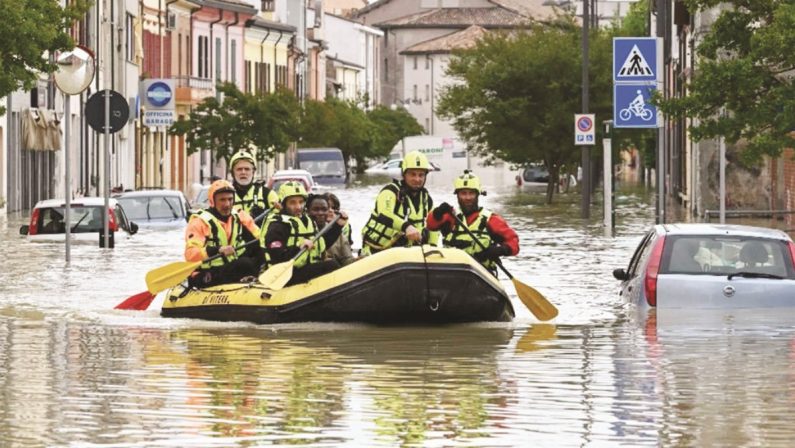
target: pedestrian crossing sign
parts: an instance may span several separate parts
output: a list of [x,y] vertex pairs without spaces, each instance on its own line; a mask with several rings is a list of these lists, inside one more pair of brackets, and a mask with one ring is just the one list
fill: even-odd
[[662,39],[654,37],[632,37],[628,38],[613,38],[613,82],[634,82],[645,83],[662,81],[662,74],[660,70],[662,66]]

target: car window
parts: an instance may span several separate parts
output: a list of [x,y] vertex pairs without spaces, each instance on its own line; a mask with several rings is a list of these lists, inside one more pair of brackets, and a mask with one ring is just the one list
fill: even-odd
[[64,214],[64,208],[43,208],[39,210],[39,219],[37,223],[37,233],[42,234],[54,234],[65,233]]
[[786,243],[778,240],[748,237],[732,237],[713,235],[686,235],[672,238],[671,243],[666,245],[663,255],[662,273],[704,274],[709,275],[726,275],[739,272],[769,274],[794,279],[791,257]]
[[130,231],[129,223],[125,213],[121,205],[117,204],[114,210],[115,216],[120,228],[128,232]]
[[72,232],[77,233],[99,232],[103,227],[103,219],[102,219],[104,207],[100,206],[91,206],[87,207],[77,207],[72,209],[72,216],[71,220],[72,224]]
[[652,242],[656,240],[656,232],[652,229],[642,239],[631,259],[627,271],[628,277],[631,278],[635,277],[641,262],[649,252]]

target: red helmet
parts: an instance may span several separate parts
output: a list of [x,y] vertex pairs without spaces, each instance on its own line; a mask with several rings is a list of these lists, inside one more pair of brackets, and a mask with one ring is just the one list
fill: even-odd
[[229,192],[235,195],[235,190],[233,185],[229,181],[221,179],[213,182],[210,186],[208,190],[208,202],[210,207],[214,207],[215,199],[215,195],[222,192]]

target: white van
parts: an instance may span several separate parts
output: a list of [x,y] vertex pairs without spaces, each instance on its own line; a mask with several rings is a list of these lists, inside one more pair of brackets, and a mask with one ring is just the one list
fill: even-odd
[[337,148],[301,148],[297,150],[297,158],[298,168],[310,172],[316,184],[326,185],[343,184],[347,181],[348,175],[346,168],[345,161],[341,150]]

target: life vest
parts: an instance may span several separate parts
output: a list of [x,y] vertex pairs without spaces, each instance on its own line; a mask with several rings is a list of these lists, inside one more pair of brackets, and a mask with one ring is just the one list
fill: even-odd
[[261,184],[254,183],[248,190],[244,197],[240,197],[236,189],[234,208],[236,210],[244,210],[249,213],[250,213],[255,206],[264,211],[265,210],[272,207],[269,200],[270,189]]
[[[315,237],[318,231],[313,220],[305,215],[302,215],[297,217],[280,213],[270,215],[266,223],[268,227],[275,222],[281,222],[289,225],[291,230],[285,246],[286,249],[294,248],[298,248],[304,239],[310,240]],[[303,253],[293,264],[294,268],[300,268],[308,264],[314,263],[322,261],[326,247],[324,238],[318,238],[315,242],[313,248]],[[265,237],[267,231],[261,233],[261,245],[267,249],[265,242]],[[269,266],[273,263],[266,249],[266,260]]]
[[214,247],[218,248],[229,245],[237,248],[235,253],[230,257],[222,256],[209,261],[204,261],[199,268],[203,269],[209,269],[212,267],[222,266],[243,255],[245,251],[243,235],[243,227],[235,209],[231,214],[232,220],[231,231],[231,235],[228,236],[224,230],[223,223],[207,210],[202,210],[191,216],[191,219],[201,219],[210,227],[210,234],[207,238],[204,245],[205,248]]
[[[427,190],[421,189],[419,193],[419,205],[416,209],[413,200],[406,195],[402,194],[400,181],[394,180],[380,191],[378,196],[385,191],[391,191],[396,197],[396,202],[391,212],[393,216],[397,216],[406,220],[419,231],[423,232],[426,226],[425,219],[430,210],[431,200]],[[401,231],[393,228],[393,218],[374,209],[362,231],[363,244],[371,250],[382,250],[390,247],[408,244],[397,240],[401,237],[397,234]]]
[[[467,225],[467,220],[463,213],[459,212],[457,217],[461,224],[457,223],[454,229],[444,237],[444,245],[448,247],[453,247],[461,249],[472,256],[481,252],[492,244],[493,240],[491,235],[488,231],[487,224],[492,214],[489,210],[480,209],[478,217],[471,223]],[[487,269],[493,270],[496,269],[496,262],[489,260],[485,260],[481,262]],[[464,224],[475,237],[475,239],[463,228]],[[480,242],[481,246],[477,244],[476,240]]]

